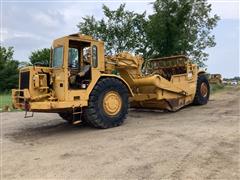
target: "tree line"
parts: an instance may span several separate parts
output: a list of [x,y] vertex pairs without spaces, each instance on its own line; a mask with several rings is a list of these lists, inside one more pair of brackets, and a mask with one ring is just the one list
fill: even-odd
[[[110,55],[124,51],[141,55],[146,59],[183,54],[187,56],[200,66],[204,68],[208,55],[205,50],[215,46],[215,37],[211,33],[220,18],[216,15],[211,15],[211,5],[205,0],[157,0],[152,4],[153,8],[153,14],[147,16],[146,12],[140,13],[127,10],[125,4],[121,4],[116,10],[112,10],[105,5],[101,6],[105,17],[99,20],[93,16],[85,16],[77,25],[80,33],[92,36],[97,39],[102,39],[105,43],[105,54]],[[4,47],[0,46],[0,91],[5,91],[17,87],[18,83],[18,68],[23,66],[32,65],[39,63],[44,65],[48,65],[50,57],[50,48],[38,49],[30,54],[28,62],[20,62],[13,59],[13,55],[14,51],[12,47]]]

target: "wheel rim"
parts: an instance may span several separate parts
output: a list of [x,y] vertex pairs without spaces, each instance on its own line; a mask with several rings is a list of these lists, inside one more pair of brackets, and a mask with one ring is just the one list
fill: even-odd
[[112,91],[108,91],[110,92],[106,93],[103,99],[103,106],[105,113],[111,116],[113,116],[119,113],[121,109],[122,105],[122,101],[121,97],[118,92]]
[[208,88],[206,83],[202,83],[200,89],[201,95],[204,97],[206,97],[208,93]]

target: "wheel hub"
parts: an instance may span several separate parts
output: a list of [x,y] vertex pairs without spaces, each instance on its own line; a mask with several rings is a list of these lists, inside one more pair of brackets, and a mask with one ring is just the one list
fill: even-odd
[[200,90],[201,95],[204,97],[206,97],[208,93],[208,89],[207,84],[203,82],[201,85]]
[[109,91],[111,92],[106,93],[103,99],[103,106],[105,113],[106,113],[111,116],[113,116],[117,114],[118,114],[121,109],[122,104],[122,100],[120,96],[117,92],[113,91]]

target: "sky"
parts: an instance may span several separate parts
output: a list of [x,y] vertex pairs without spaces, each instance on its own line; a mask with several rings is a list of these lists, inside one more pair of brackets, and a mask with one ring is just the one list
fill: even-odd
[[[92,15],[98,19],[103,18],[102,3],[113,9],[117,8],[122,3],[126,3],[126,9],[140,13],[146,11],[148,16],[153,12],[151,1],[153,0],[128,0],[124,1],[118,0],[113,1],[109,0],[73,0],[69,1],[63,0],[41,0],[1,0],[1,17],[0,40],[2,46],[14,46],[14,59],[22,61],[28,61],[28,58],[32,51],[51,46],[52,40],[73,33],[78,32],[77,24],[81,21],[83,16]],[[239,49],[239,43],[240,39],[239,35],[240,25],[240,17],[239,13],[240,9],[240,0],[208,0],[212,5],[212,14],[218,14],[221,18],[217,26],[212,32],[215,36],[217,45],[210,49],[206,49],[209,54],[209,59],[207,62],[207,71],[211,73],[221,73],[225,77],[230,78],[228,77],[240,76]]]

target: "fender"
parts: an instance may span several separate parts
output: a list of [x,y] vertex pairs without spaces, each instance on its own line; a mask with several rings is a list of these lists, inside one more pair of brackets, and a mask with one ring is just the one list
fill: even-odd
[[199,75],[206,74],[206,71],[201,69],[200,69],[197,74]]
[[133,94],[132,90],[129,85],[124,79],[119,76],[112,74],[101,74],[99,79],[98,80],[100,80],[102,78],[108,77],[115,78],[119,80],[124,84],[127,86],[130,96],[131,97],[135,96],[134,95],[134,92]]

